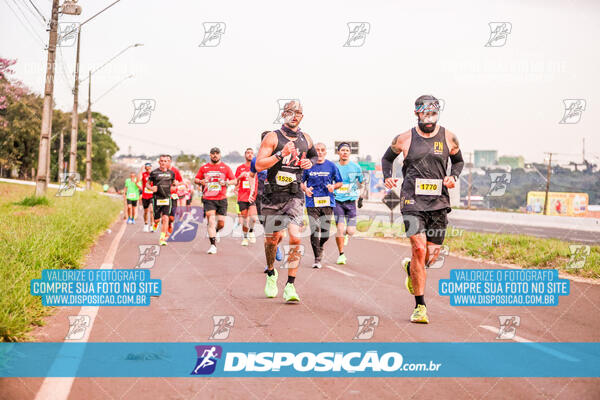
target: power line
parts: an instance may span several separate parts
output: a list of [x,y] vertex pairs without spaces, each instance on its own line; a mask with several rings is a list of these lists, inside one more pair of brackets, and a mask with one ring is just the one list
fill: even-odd
[[44,16],[35,5],[32,1],[33,0],[29,0],[29,2],[33,7],[38,14],[42,19],[47,26],[47,21]]
[[[42,41],[41,37],[38,36],[36,29],[31,23],[31,21],[29,20],[19,4],[16,0],[12,0],[16,7],[20,11],[23,16],[23,17],[28,24],[32,29],[35,35]],[[32,10],[28,9],[30,13],[32,12],[30,11]],[[39,22],[37,19],[35,20],[38,22]]]
[[7,5],[13,14],[24,28],[28,31],[30,35],[31,35],[38,41],[39,41],[43,48],[47,47],[46,46],[46,45],[41,39],[35,32],[35,31],[32,32],[31,30],[22,20],[12,7],[8,1],[9,0],[4,0],[4,1]]
[[26,0],[21,0],[25,9],[32,15],[34,20],[39,23],[43,25],[41,26],[45,26],[45,24],[41,21],[38,19],[39,15],[37,15],[32,11],[30,6],[24,1]]

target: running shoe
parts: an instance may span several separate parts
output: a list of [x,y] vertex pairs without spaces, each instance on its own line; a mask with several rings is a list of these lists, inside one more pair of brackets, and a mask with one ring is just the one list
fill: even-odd
[[248,246],[249,244],[249,242],[247,238],[244,238],[241,243],[241,246]]
[[349,236],[347,233],[344,238],[344,246],[347,246],[349,241]]
[[276,255],[275,257],[277,261],[282,261],[283,259],[283,253],[280,248],[281,247],[277,246],[277,250]]
[[166,239],[167,239],[165,234],[161,232],[159,241],[159,245],[162,246],[166,246],[167,244]]
[[149,232],[149,226],[146,224],[145,223],[143,230],[143,232]]
[[321,263],[318,261],[316,261],[314,262],[312,267],[317,269],[321,269],[322,267]]
[[274,269],[274,274],[271,276],[267,275],[266,279],[266,283],[264,291],[267,298],[273,298],[277,296],[278,292],[277,284],[277,280],[278,274],[277,269]]
[[418,305],[414,310],[410,318],[410,321],[414,323],[419,323],[428,324],[429,320],[427,314],[427,310],[425,305]]
[[336,263],[341,265],[344,264],[345,266],[347,259],[345,254],[340,254],[338,258]]
[[151,232],[156,232],[158,228],[158,224],[153,224],[151,230]]
[[249,232],[248,235],[248,239],[250,243],[256,243],[256,237],[254,233],[255,232]]
[[410,278],[409,271],[409,266],[411,259],[409,258],[404,258],[402,262],[403,267],[407,273],[407,277],[405,279],[405,286],[408,292],[412,295],[414,295],[414,290],[412,284],[412,279]]
[[294,301],[299,301],[299,297],[293,284],[291,283],[287,283],[284,289],[283,296],[284,300],[287,302]]
[[217,253],[217,249],[216,246],[211,244],[211,245],[208,251],[207,250],[207,254],[215,254]]

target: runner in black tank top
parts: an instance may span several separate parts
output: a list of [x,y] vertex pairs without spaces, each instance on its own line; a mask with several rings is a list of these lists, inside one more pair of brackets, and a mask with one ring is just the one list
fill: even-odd
[[[446,213],[451,212],[448,189],[454,188],[464,164],[456,136],[445,128],[437,125],[440,107],[437,99],[429,94],[418,98],[415,102],[415,114],[418,119],[418,126],[396,137],[382,159],[382,168],[386,186],[389,190],[396,186],[398,178],[392,177],[392,167],[394,159],[401,153],[405,156],[402,170],[404,178],[401,189],[401,211],[405,226],[406,234],[410,239],[412,248],[412,258],[405,258],[402,263],[407,273],[405,284],[408,291],[415,296],[416,306],[410,319],[413,323],[429,323],[424,297],[426,278],[425,268],[436,260],[445,236],[447,221]],[[450,174],[447,174],[448,158],[452,162]]]
[[261,171],[267,169],[267,180],[263,194],[261,211],[264,218],[265,238],[265,252],[267,264],[267,274],[265,290],[265,295],[270,298],[274,297],[278,294],[277,283],[277,270],[273,267],[278,243],[283,238],[283,230],[288,229],[290,248],[286,263],[288,271],[288,279],[284,290],[283,297],[286,301],[299,301],[294,284],[297,270],[301,257],[300,236],[300,230],[303,224],[304,210],[304,197],[300,187],[303,170],[311,168],[317,162],[317,154],[310,136],[300,131],[299,124],[303,117],[302,107],[298,101],[290,101],[284,107],[282,115],[285,122],[281,129],[267,134],[261,144],[256,161],[256,170]]
[[450,211],[450,204],[447,186],[441,184],[446,175],[449,153],[445,138],[445,128],[440,126],[438,132],[435,136],[427,138],[420,135],[415,128],[411,128],[411,136],[410,147],[404,160],[402,169],[403,179],[401,191],[401,206],[403,214],[409,211],[431,211],[443,209]]

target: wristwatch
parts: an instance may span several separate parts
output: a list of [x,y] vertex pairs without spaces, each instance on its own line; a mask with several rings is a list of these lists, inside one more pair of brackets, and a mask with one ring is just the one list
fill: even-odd
[[279,151],[274,154],[276,156],[278,160],[282,160],[283,158],[281,150]]

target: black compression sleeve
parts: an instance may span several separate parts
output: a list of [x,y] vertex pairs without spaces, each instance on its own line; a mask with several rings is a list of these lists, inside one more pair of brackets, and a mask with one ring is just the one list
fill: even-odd
[[389,146],[387,150],[382,158],[382,170],[384,178],[385,179],[390,178],[392,177],[393,169],[393,163],[396,158],[399,155],[393,151],[391,147],[390,148]]
[[313,166],[317,164],[318,156],[315,148],[313,144],[308,150],[306,155],[308,159],[312,162]]
[[456,154],[452,155],[450,155],[450,159],[452,163],[451,168],[451,175],[456,177],[458,178],[464,166],[464,162],[461,151],[459,150]]

